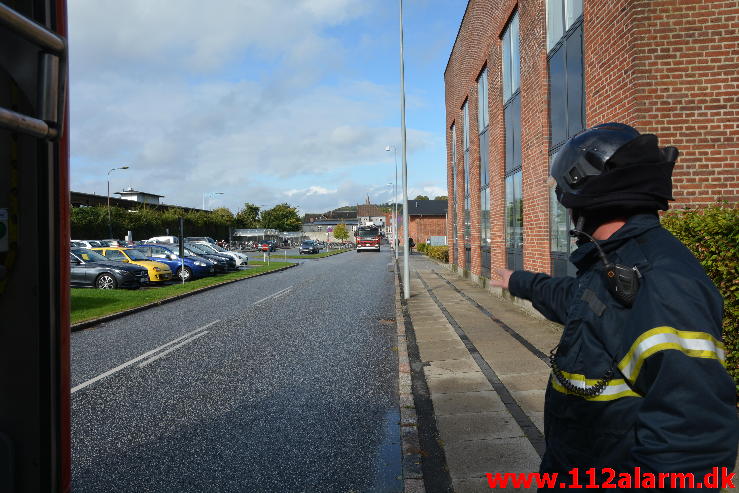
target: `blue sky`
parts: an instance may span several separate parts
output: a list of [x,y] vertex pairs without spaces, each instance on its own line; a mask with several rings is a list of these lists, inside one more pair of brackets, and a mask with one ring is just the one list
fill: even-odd
[[[392,200],[391,182],[395,180],[394,152],[384,152],[387,145],[398,147],[398,173],[401,159],[398,0],[220,0],[208,3],[197,0],[73,0],[69,2],[70,27],[72,191],[105,194],[108,169],[129,165],[130,169],[111,173],[111,192],[128,187],[165,196],[164,203],[200,208],[206,193],[206,208],[227,207],[236,213],[246,201],[269,207],[285,201],[305,212],[318,212],[363,202],[367,195],[376,203]],[[406,112],[408,139],[409,195],[446,195],[443,73],[467,0],[404,0]],[[224,193],[209,198],[211,191]]]

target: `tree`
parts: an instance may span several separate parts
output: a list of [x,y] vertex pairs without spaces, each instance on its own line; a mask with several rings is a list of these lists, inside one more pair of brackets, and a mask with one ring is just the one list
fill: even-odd
[[237,213],[234,219],[234,225],[239,228],[252,229],[260,228],[260,218],[259,220],[260,209],[257,205],[250,203],[245,203],[243,208]]
[[424,195],[417,195],[414,200],[429,200],[429,197]]
[[217,223],[223,224],[227,226],[232,224],[234,219],[234,215],[228,208],[224,207],[220,207],[212,210],[211,215],[215,218]]
[[437,196],[433,199],[436,200],[448,200],[448,196],[444,195],[440,196]]
[[342,242],[346,241],[349,237],[349,233],[344,223],[342,222],[336,226],[333,230],[333,236],[338,240]]
[[286,203],[276,205],[271,209],[261,212],[261,227],[269,229],[275,229],[281,231],[300,231],[302,224],[296,208],[292,207]]

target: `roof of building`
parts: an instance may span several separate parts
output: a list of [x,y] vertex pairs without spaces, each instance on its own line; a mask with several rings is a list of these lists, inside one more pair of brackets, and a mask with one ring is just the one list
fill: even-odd
[[128,194],[138,194],[150,196],[155,197],[164,197],[166,196],[146,192],[140,191],[135,190],[130,187],[127,188],[121,192],[115,192],[113,193],[121,195]]
[[381,208],[376,205],[372,204],[365,204],[361,205],[358,205],[356,215],[358,217],[378,217],[383,216],[383,212]]
[[427,215],[437,215],[442,216],[447,213],[448,204],[448,200],[408,200],[408,213],[410,216]]

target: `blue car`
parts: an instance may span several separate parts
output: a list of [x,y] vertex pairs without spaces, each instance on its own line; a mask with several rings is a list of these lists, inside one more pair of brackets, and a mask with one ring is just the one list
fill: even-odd
[[164,263],[169,266],[175,276],[184,281],[213,275],[215,270],[213,262],[197,256],[191,256],[185,255],[185,258],[180,258],[176,251],[169,246],[158,245],[154,244],[144,244],[133,247],[142,253],[150,259]]

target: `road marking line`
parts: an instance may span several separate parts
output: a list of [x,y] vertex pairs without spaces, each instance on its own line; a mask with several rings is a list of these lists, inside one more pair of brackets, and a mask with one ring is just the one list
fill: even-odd
[[220,321],[221,320],[216,320],[185,334],[173,340],[122,364],[87,381],[72,388],[71,394],[121,370],[139,361],[148,357],[169,346],[209,327]]
[[190,338],[174,346],[139,364],[139,368],[142,368],[147,365],[163,357],[182,346],[183,346],[208,333],[208,331],[203,331]]
[[254,305],[257,305],[268,300],[281,296],[285,294],[291,290],[293,286],[284,289],[264,298],[254,303]]

